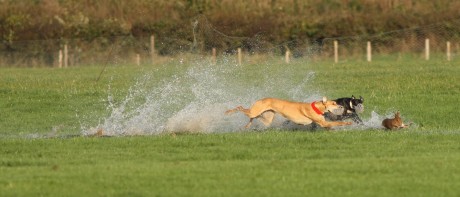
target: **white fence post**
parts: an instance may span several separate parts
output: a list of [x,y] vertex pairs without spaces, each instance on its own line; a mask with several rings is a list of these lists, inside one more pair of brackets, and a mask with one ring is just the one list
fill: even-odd
[[372,57],[370,56],[372,56],[371,51],[371,43],[369,40],[367,43],[367,61],[370,62],[372,61]]
[[58,59],[58,67],[61,68],[62,68],[63,62],[63,54],[62,49],[59,50]]
[[429,60],[430,56],[430,46],[429,39],[425,39],[425,60]]
[[290,62],[290,51],[288,50],[286,50],[285,56],[285,60],[288,65]]
[[141,62],[140,54],[137,53],[136,56],[136,65],[138,65],[139,66]]
[[217,56],[216,52],[216,48],[212,48],[212,64],[214,64],[215,65],[217,61],[216,60],[216,56]]
[[447,57],[447,61],[451,61],[451,45],[449,41],[447,41],[446,46],[447,44],[446,48],[447,47],[446,51],[447,55],[446,53]]
[[66,43],[64,46],[64,67],[67,68],[68,66],[68,47]]
[[334,62],[337,63],[338,63],[338,41],[336,40],[334,40]]

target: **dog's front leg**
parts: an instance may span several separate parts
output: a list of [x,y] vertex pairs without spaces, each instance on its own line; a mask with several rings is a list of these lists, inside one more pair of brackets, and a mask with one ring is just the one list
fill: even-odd
[[324,113],[324,116],[330,120],[333,121],[341,120],[342,115],[338,115],[334,114],[331,112],[328,112]]
[[315,122],[322,127],[326,128],[330,128],[334,126],[341,126],[350,125],[353,123],[351,122],[329,122],[324,119],[321,120],[319,120]]
[[363,125],[364,124],[362,120],[360,118],[357,113],[353,112],[351,116],[353,121],[358,124]]

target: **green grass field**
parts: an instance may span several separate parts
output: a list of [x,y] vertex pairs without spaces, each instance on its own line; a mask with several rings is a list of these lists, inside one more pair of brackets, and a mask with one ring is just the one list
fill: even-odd
[[[0,74],[0,194],[4,196],[293,196],[460,196],[460,122],[457,118],[457,107],[460,84],[458,80],[460,69],[457,62],[388,59],[371,62],[348,61],[337,64],[299,60],[287,66],[280,62],[243,65],[205,66],[198,63],[172,64],[161,66],[126,66],[108,67],[100,81],[95,81],[103,67],[97,66],[63,69],[48,69],[2,68]],[[226,90],[228,94],[242,97],[242,101],[250,100],[255,96],[271,96],[285,98],[296,96],[291,90],[327,96],[333,98],[355,95],[364,97],[366,109],[362,116],[367,121],[373,111],[384,116],[399,110],[405,120],[414,122],[414,126],[408,129],[390,132],[380,129],[341,129],[334,131],[321,130],[314,131],[273,129],[251,130],[238,130],[227,132],[197,132],[174,134],[169,132],[157,135],[102,137],[86,137],[82,135],[82,126],[98,126],[102,120],[110,115],[108,94],[112,96],[114,105],[122,103],[134,88],[139,87],[155,91],[166,81],[185,86],[175,97],[180,100],[157,114],[167,114],[181,109],[191,101],[199,101],[200,96],[208,96],[215,90]],[[135,102],[145,103],[149,98],[136,97]],[[215,101],[220,102],[221,91],[216,91]],[[314,72],[314,78],[304,79],[308,72]],[[247,94],[252,94],[250,99],[243,99]],[[246,120],[236,123],[244,126]],[[237,115],[228,118],[239,120]],[[202,95],[193,91],[204,91]],[[240,103],[247,106],[252,103]]]

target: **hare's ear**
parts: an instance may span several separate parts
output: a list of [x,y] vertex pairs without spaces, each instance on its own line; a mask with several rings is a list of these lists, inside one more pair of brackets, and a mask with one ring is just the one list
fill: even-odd
[[327,102],[327,98],[325,97],[323,97],[322,102],[325,103]]

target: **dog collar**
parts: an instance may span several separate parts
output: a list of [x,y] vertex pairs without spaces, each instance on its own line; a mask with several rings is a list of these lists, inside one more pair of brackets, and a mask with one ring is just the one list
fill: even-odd
[[315,105],[315,102],[312,102],[311,105],[312,109],[319,115],[323,115],[323,112],[318,109]]

